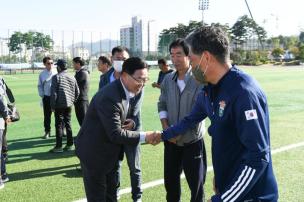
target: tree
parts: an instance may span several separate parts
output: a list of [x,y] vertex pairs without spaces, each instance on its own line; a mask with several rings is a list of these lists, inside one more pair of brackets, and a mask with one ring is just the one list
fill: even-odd
[[296,57],[294,58],[298,58],[299,56],[299,52],[300,52],[298,47],[296,46],[294,46],[289,49],[291,53]]
[[296,43],[297,45],[299,40],[298,37],[294,36],[284,36],[280,35],[278,36],[279,42],[282,46],[283,48],[287,50],[296,45]]
[[284,54],[284,50],[281,48],[275,48],[274,50],[273,48],[272,55],[277,58],[278,57],[279,57]]
[[160,33],[158,47],[159,52],[164,53],[162,54],[168,53],[168,48],[170,43],[177,38],[185,38],[189,33],[198,28],[201,27],[201,22],[194,21],[190,21],[188,25],[186,25],[179,23],[177,27],[172,27],[168,29],[165,29]]
[[299,39],[300,43],[304,43],[304,32],[302,32],[304,31],[300,32]]
[[[168,53],[168,48],[170,43],[177,38],[185,38],[188,34],[197,29],[201,27],[201,22],[195,21],[190,21],[188,25],[186,25],[179,23],[177,27],[170,27],[172,28],[162,30],[161,34],[160,32],[158,47],[159,52],[163,53]],[[227,24],[223,25],[222,25],[218,23],[211,24],[211,25],[220,27],[229,34],[229,27]]]
[[49,35],[46,35],[42,33],[30,31],[25,33],[18,32],[14,32],[11,36],[8,44],[9,50],[15,53],[18,53],[22,51],[22,46],[25,46],[26,50],[31,49],[38,48],[44,51],[52,49],[53,43],[53,41]]
[[301,59],[303,62],[304,58],[304,45],[302,44],[299,48],[299,57],[298,55],[299,59]]
[[270,38],[272,44],[274,48],[279,48],[280,46],[280,39],[277,37],[274,37]]
[[8,46],[10,51],[17,53],[21,52],[22,49],[21,46],[24,42],[23,39],[23,34],[20,32],[16,32],[13,34],[12,35],[9,40]]
[[250,18],[246,15],[244,15],[239,18],[236,23],[232,26],[231,31],[231,37],[234,42],[236,46],[236,50],[238,47],[238,45],[241,45],[245,43],[249,38],[256,37],[260,40],[261,43],[265,41],[267,36],[267,34],[264,28],[258,25],[254,20]]

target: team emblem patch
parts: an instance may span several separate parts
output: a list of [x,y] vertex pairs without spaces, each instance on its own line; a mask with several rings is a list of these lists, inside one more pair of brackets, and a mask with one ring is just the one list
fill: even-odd
[[219,104],[219,117],[222,117],[224,113],[224,108],[225,110],[226,105],[225,101],[220,101]]
[[248,121],[249,120],[258,119],[256,110],[254,109],[250,110],[245,111],[246,120]]

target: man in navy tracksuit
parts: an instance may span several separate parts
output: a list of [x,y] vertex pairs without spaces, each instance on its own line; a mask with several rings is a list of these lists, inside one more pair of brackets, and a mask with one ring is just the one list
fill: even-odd
[[251,202],[260,201],[278,201],[278,190],[276,180],[273,172],[270,145],[269,122],[269,115],[266,97],[264,93],[254,79],[237,68],[230,65],[229,60],[229,44],[227,36],[221,29],[212,26],[210,27],[203,27],[191,33],[186,40],[190,47],[190,58],[193,67],[192,71],[195,78],[201,83],[205,82],[209,83],[203,89],[199,95],[191,113],[176,125],[163,131],[162,139],[165,140],[172,138],[195,126],[195,124],[207,117],[211,120],[211,124],[208,131],[212,139],[212,157],[214,172],[214,186],[215,194],[211,197],[210,201],[215,202],[222,201],[226,202],[243,201]]

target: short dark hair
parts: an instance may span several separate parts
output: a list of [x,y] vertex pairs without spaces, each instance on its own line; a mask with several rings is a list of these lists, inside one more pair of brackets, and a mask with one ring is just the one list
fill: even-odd
[[158,64],[160,64],[167,65],[167,61],[163,58],[162,58],[158,60]]
[[79,66],[84,66],[85,64],[84,60],[80,57],[76,57],[74,58],[73,59],[74,64],[75,63],[79,63],[81,65]]
[[169,47],[169,51],[171,55],[171,50],[172,48],[181,47],[183,50],[186,56],[190,55],[189,54],[189,48],[186,43],[184,39],[178,38],[172,42],[171,43]]
[[125,47],[121,46],[117,46],[113,48],[112,51],[112,56],[117,52],[121,52],[126,51],[129,55],[129,50]]
[[108,64],[110,67],[112,65],[110,59],[105,56],[100,56],[98,60],[102,62],[104,64]]
[[43,62],[44,64],[49,60],[53,60],[48,56],[47,56],[43,58]]
[[136,70],[147,68],[147,65],[141,58],[137,57],[132,57],[128,58],[128,59],[124,61],[122,68],[122,72],[125,72],[130,75],[133,75]]
[[189,45],[191,49],[191,51],[195,54],[201,54],[205,51],[207,51],[214,55],[219,62],[224,63],[226,62],[229,56],[229,40],[227,35],[220,27],[214,26],[204,26],[200,28],[199,28],[192,32],[186,37],[186,41]]

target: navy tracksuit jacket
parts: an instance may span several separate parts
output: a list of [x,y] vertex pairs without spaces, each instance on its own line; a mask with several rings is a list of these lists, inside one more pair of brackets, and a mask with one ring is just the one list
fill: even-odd
[[211,125],[208,129],[209,134],[212,138],[212,157],[215,179],[215,183],[218,193],[210,198],[215,202],[221,201],[225,202],[244,201],[252,202],[259,201],[278,201],[278,192],[276,180],[273,172],[270,147],[269,120],[269,115],[266,97],[264,93],[254,79],[235,67],[232,67],[221,79],[216,85],[207,85],[198,96],[196,103],[191,113],[180,122],[167,130],[163,131],[163,139],[166,140],[183,133],[183,132],[208,116],[211,121]]

